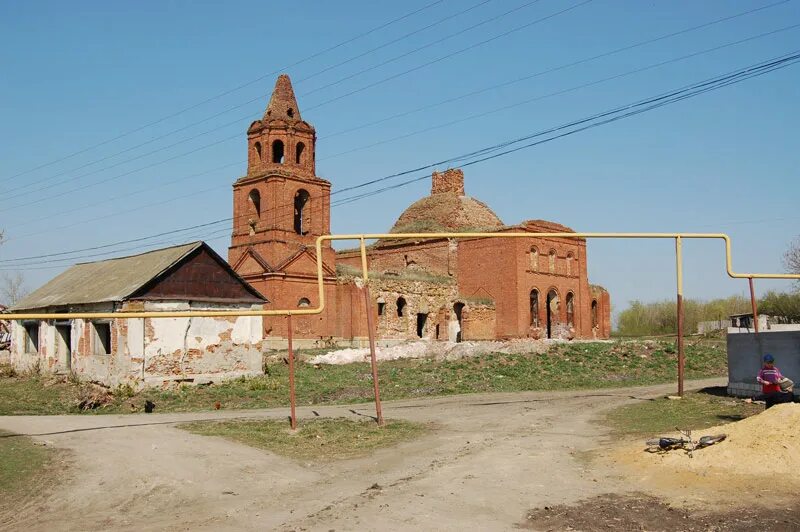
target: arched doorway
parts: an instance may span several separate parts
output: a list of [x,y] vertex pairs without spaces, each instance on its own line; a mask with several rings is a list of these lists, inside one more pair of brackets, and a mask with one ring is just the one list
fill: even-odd
[[559,304],[559,297],[557,292],[555,289],[551,289],[547,295],[546,308],[547,330],[547,338],[552,338],[553,332],[553,326],[558,322]]
[[466,304],[459,302],[454,304],[453,308],[457,320],[458,326],[458,330],[456,334],[456,342],[461,342],[463,339],[463,319],[462,321],[463,314],[463,310]]

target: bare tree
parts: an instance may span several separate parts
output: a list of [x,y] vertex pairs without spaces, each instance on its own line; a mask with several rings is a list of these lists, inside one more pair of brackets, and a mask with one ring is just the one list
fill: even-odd
[[784,255],[784,264],[789,272],[800,274],[800,235],[790,244],[789,248]]
[[27,295],[28,291],[25,285],[24,276],[19,272],[15,272],[12,274],[4,274],[0,283],[0,296],[5,304],[10,306],[15,304]]

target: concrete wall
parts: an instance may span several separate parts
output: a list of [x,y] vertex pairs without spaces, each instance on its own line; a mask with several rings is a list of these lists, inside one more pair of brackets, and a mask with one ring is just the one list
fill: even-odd
[[[756,382],[756,377],[762,365],[762,357],[768,352],[776,358],[776,365],[786,377],[791,378],[800,388],[800,331],[780,331],[778,332],[764,332],[757,334],[728,334],[727,343],[729,376],[728,393],[735,396],[743,397],[757,395],[761,390],[761,386]],[[800,392],[796,387],[796,393]]]

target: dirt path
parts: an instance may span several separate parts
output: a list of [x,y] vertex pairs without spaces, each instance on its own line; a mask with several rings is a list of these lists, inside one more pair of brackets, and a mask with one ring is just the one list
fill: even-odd
[[[593,422],[604,409],[635,400],[673,391],[674,384],[650,387],[561,393],[539,392],[463,396],[384,403],[385,417],[437,423],[438,428],[423,438],[363,458],[327,464],[299,463],[223,439],[194,435],[173,427],[174,422],[232,417],[284,417],[287,409],[251,411],[111,416],[52,416],[0,417],[0,429],[26,434],[68,452],[71,466],[61,482],[23,508],[5,509],[0,515],[0,527],[29,530],[354,530],[436,529],[441,530],[506,530],[525,520],[527,510],[545,505],[571,504],[588,497],[628,490],[623,482],[588,465],[580,456],[603,445],[604,428]],[[370,405],[300,408],[299,416],[357,416],[373,414]],[[720,379],[690,382],[692,388],[723,384]]]

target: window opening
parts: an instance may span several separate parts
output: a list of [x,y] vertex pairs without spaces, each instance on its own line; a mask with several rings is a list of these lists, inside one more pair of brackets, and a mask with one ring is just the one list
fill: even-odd
[[547,316],[547,338],[552,338],[554,326],[558,320],[559,304],[558,294],[555,289],[548,291],[546,304],[547,304],[546,312]]
[[425,327],[428,315],[423,313],[417,313],[417,337],[424,338]]
[[400,297],[397,300],[397,316],[399,317],[403,317],[404,315],[404,310],[406,306],[407,303],[405,299],[406,298]]
[[378,316],[382,316],[384,314],[385,308],[385,302],[378,302],[377,305]]
[[287,111],[287,115],[290,117],[294,117],[294,112],[292,108],[288,108]]
[[57,345],[56,349],[58,358],[63,361],[64,366],[67,371],[71,370],[71,326],[70,322],[56,322],[56,339]]
[[39,329],[40,327],[38,322],[32,322],[24,324],[25,336],[25,353],[29,353],[34,354],[39,352]]
[[248,196],[251,210],[256,216],[260,218],[261,207],[260,202],[260,195],[259,191],[254,189],[250,192]]
[[296,145],[295,162],[296,164],[300,164],[302,161],[302,157],[305,147],[304,143],[301,142]]
[[106,355],[111,354],[111,324],[107,322],[93,322],[94,334],[94,355]]
[[573,327],[574,325],[574,294],[571,292],[569,292],[566,297],[566,317],[568,326]]
[[310,307],[311,304],[309,299],[307,298],[301,298],[298,302],[298,307],[301,308]]
[[294,231],[298,234],[304,235],[308,233],[307,227],[308,223],[305,214],[305,209],[310,197],[309,193],[305,190],[301,189],[295,194],[294,203]]
[[283,164],[284,160],[284,143],[280,140],[275,140],[272,145],[272,162],[275,163]]
[[530,293],[530,325],[533,327],[539,327],[539,292],[537,289],[533,289]]
[[591,304],[591,318],[592,328],[596,328],[598,326],[598,322],[597,311],[598,304],[596,300],[593,300]]
[[260,142],[255,142],[254,146],[256,153],[258,162],[261,162],[262,158],[262,146]]
[[453,308],[455,313],[458,324],[458,331],[456,335],[456,342],[461,342],[463,339],[462,327],[463,325],[462,317],[463,319],[463,311],[465,304],[460,302],[459,303],[455,303]]
[[536,272],[539,270],[539,259],[538,250],[535,246],[530,249],[530,267],[531,271]]

